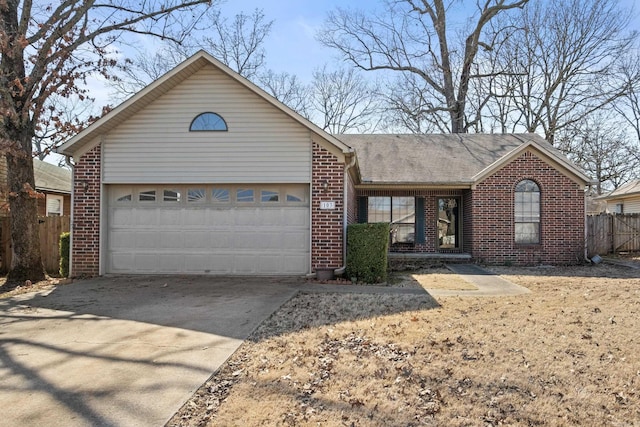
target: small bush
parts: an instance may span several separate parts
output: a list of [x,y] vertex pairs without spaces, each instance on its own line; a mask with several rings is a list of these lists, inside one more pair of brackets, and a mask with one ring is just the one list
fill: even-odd
[[60,235],[59,251],[60,257],[60,275],[63,277],[68,277],[69,273],[69,268],[70,246],[70,232],[65,232]]
[[347,269],[346,273],[348,278],[356,278],[358,282],[373,283],[384,282],[387,278],[387,270],[389,237],[390,227],[388,223],[374,223],[372,224],[353,224],[348,226],[347,233]]

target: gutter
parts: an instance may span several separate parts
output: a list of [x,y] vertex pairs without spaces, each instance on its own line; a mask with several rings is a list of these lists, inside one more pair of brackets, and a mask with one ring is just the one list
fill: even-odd
[[74,234],[74,216],[75,194],[75,164],[74,164],[71,156],[67,155],[65,157],[65,162],[70,166],[71,170],[71,174],[72,178],[71,187],[70,226],[69,252],[69,278],[73,277],[73,261],[72,250],[73,246]]
[[346,271],[347,243],[348,202],[348,184],[349,170],[355,166],[356,160],[355,151],[350,147],[349,153],[351,158],[350,163],[346,166],[344,170],[343,189],[343,265],[339,268],[334,270],[334,274],[340,276]]

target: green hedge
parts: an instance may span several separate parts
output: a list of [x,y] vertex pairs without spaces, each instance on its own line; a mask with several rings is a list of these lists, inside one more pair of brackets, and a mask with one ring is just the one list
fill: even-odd
[[355,278],[358,282],[375,283],[386,281],[387,277],[388,251],[390,227],[388,223],[373,223],[371,224],[353,224],[348,226],[347,233],[347,269],[346,273],[348,278]]
[[70,232],[61,233],[59,246],[60,262],[60,275],[63,277],[68,277],[69,273],[69,268],[70,246]]

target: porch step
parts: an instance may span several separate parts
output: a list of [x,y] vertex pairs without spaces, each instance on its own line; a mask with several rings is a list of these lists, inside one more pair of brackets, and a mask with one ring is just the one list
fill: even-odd
[[408,253],[390,252],[388,255],[389,270],[394,271],[417,270],[423,268],[428,268],[436,266],[442,266],[453,263],[468,263],[472,261],[471,255],[467,253]]

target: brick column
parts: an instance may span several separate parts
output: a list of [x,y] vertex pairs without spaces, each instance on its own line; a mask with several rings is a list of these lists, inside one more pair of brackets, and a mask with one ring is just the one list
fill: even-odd
[[72,277],[90,277],[99,275],[99,263],[100,247],[99,243],[100,233],[100,199],[101,195],[100,174],[101,153],[99,145],[81,157],[80,161],[74,166],[74,191],[72,237]]
[[[345,165],[332,154],[314,142],[313,147],[312,169],[311,240],[311,266],[314,271],[318,268],[338,268],[342,266],[343,258],[343,251],[344,169]],[[335,201],[335,209],[320,209],[321,201]]]

